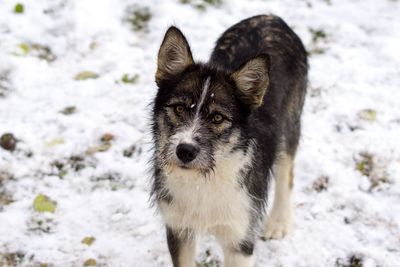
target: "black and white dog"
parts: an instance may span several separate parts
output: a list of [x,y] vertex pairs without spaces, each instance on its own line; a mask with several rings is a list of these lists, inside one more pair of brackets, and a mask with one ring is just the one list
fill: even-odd
[[[180,30],[171,26],[166,33],[158,54],[158,66],[156,74],[156,82],[159,88],[154,104],[153,116],[154,162],[154,176],[152,196],[165,220],[168,244],[174,267],[195,267],[196,237],[206,233],[213,234],[223,248],[225,267],[246,267],[254,265],[253,249],[260,233],[266,239],[283,237],[291,231],[293,224],[293,213],[291,201],[291,194],[293,183],[293,165],[300,134],[301,114],[306,91],[308,66],[306,52],[299,38],[281,18],[270,15],[261,15],[244,20],[228,29],[218,40],[208,63],[194,63],[188,42]],[[269,180],[272,174],[276,180],[275,200],[270,214],[263,225]]]

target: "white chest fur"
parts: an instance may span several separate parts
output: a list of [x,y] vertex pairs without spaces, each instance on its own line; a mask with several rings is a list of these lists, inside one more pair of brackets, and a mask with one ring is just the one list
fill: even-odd
[[239,177],[240,170],[247,167],[251,160],[251,156],[246,156],[241,152],[237,152],[230,154],[228,158],[216,157],[216,168],[214,173],[209,176],[205,177],[195,171],[182,169],[178,167],[172,168],[167,175],[166,186],[172,197],[172,202],[168,204],[162,203],[160,208],[165,221],[169,226],[178,229],[183,229],[188,228],[193,230],[197,233],[214,233],[228,228],[230,233],[235,233],[236,238],[244,238],[249,225],[251,204],[246,190],[239,184],[241,177]]

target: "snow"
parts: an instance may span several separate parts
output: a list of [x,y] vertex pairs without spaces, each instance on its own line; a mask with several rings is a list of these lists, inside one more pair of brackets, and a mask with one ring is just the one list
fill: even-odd
[[[154,80],[157,52],[165,31],[172,24],[178,26],[187,36],[196,59],[207,60],[217,37],[228,27],[244,18],[261,13],[273,13],[282,17],[294,28],[310,51],[310,84],[303,117],[303,135],[296,161],[294,197],[296,209],[294,234],[281,241],[257,242],[257,266],[329,266],[350,264],[351,258],[360,258],[364,266],[397,266],[400,259],[400,141],[400,30],[400,2],[395,0],[374,1],[316,0],[293,1],[283,0],[224,1],[220,7],[206,4],[205,11],[179,1],[48,0],[24,2],[25,11],[22,15],[13,12],[16,1],[6,0],[0,4],[0,135],[11,132],[19,141],[13,153],[0,148],[0,227],[0,265],[7,266],[5,257],[16,257],[16,262],[7,264],[19,266],[38,266],[41,262],[54,266],[82,266],[87,259],[94,258],[99,266],[171,266],[161,219],[148,200],[150,179],[149,164],[151,142],[149,137],[151,102],[156,92]],[[131,8],[148,7],[151,17],[144,29],[134,32],[126,19]],[[56,213],[38,213],[33,210],[33,200],[41,192],[57,202]],[[206,238],[199,247],[198,261],[205,261],[207,250],[211,250],[211,259],[222,261],[221,251],[212,238]],[[27,54],[18,46],[22,44],[48,46],[56,57],[51,63],[38,57],[39,52],[31,47]],[[355,168],[365,151],[373,156],[374,164],[371,178],[364,175]],[[96,149],[103,144],[100,140],[105,133],[112,133],[111,147],[103,152],[86,153],[89,148]],[[98,73],[99,78],[78,81],[73,78],[83,70]],[[312,185],[322,177],[328,177],[327,189],[319,192]],[[358,113],[369,108],[376,112],[376,119],[361,119]],[[132,84],[120,81],[124,74],[139,74],[139,80]],[[59,112],[70,105],[76,107],[76,113],[65,115]],[[97,238],[92,245],[81,244],[82,239],[89,236]],[[371,179],[379,177],[386,179],[371,189]],[[62,174],[54,165],[54,161],[63,162]],[[1,201],[7,195],[12,201],[8,205]],[[317,30],[323,30],[323,37],[314,36]],[[126,149],[131,149],[131,157],[123,156]],[[78,154],[83,160],[70,159]],[[15,253],[23,255],[19,262]],[[83,165],[75,171],[77,163]]]

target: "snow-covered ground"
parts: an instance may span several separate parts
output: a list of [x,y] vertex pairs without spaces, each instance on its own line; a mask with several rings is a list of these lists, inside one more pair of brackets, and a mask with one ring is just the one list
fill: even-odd
[[[154,81],[156,55],[165,31],[171,23],[181,28],[190,41],[195,57],[206,61],[216,39],[228,26],[250,16],[263,13],[274,13],[284,18],[300,36],[310,52],[310,85],[303,118],[303,133],[295,173],[296,230],[293,234],[282,241],[257,242],[257,266],[400,266],[400,250],[400,2],[396,0],[315,0],[291,1],[287,0],[219,1],[191,0],[187,1],[79,0],[60,0],[22,1],[24,13],[14,13],[16,0],[6,0],[0,2],[0,136],[11,132],[18,141],[15,150],[11,152],[0,147],[0,266],[88,266],[95,263],[99,266],[171,266],[161,220],[154,208],[149,207],[149,124],[150,104],[156,92]],[[198,261],[204,266],[217,266],[222,259],[221,253],[212,238],[206,238],[199,248]],[[40,193],[56,202],[55,213],[39,213],[32,204]],[[96,238],[91,245],[89,236]]]

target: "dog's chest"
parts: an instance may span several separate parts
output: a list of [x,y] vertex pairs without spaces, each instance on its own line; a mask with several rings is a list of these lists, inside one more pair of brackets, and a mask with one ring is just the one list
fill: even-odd
[[164,203],[160,206],[164,219],[169,226],[180,229],[188,228],[200,233],[211,232],[215,231],[219,226],[228,227],[235,232],[241,235],[245,235],[249,222],[251,205],[249,197],[244,187],[240,185],[240,171],[244,168],[246,161],[243,157],[237,156],[217,165],[214,174],[207,177],[200,175],[193,171],[184,170],[176,168],[167,176],[166,187],[173,200],[168,204]]

